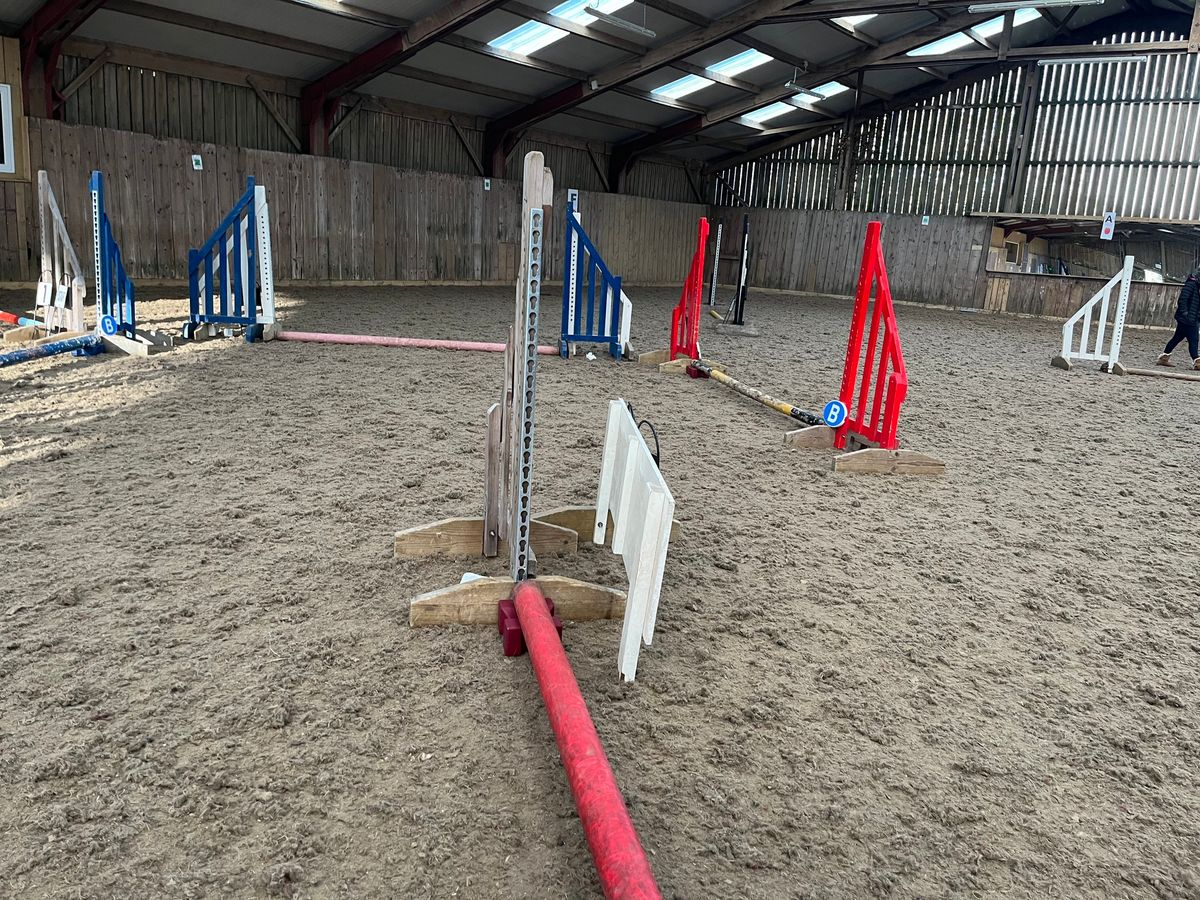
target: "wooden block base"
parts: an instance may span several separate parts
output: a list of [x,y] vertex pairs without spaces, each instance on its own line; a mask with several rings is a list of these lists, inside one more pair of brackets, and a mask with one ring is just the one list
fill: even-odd
[[909,450],[888,450],[877,448],[867,448],[839,455],[833,460],[833,469],[834,473],[859,474],[886,474],[941,475],[945,470],[945,462],[926,454]]
[[[582,541],[592,543],[596,512],[595,507],[569,506],[558,508],[536,516],[534,521],[558,526],[575,531]],[[610,513],[607,521],[604,546],[610,546],[615,523]],[[673,520],[669,539],[674,542],[679,536],[681,525],[678,520]]]
[[[682,358],[663,363],[658,366],[658,370],[660,374],[686,374],[686,369],[694,361]],[[705,358],[703,362],[713,370],[723,372],[727,371],[727,365]]]
[[834,445],[835,429],[825,425],[814,425],[787,432],[784,437],[784,442],[786,446],[796,449],[832,449]]
[[639,353],[636,360],[639,364],[657,366],[664,363],[670,362],[670,349],[664,349]]
[[1052,366],[1069,372],[1072,368],[1072,364],[1069,359],[1061,355],[1053,357],[1050,364]]
[[134,356],[147,356],[173,349],[173,339],[169,336],[156,333],[146,333],[138,332],[138,339],[130,339],[122,335],[101,335],[108,349]]
[[45,330],[37,326],[21,326],[4,332],[2,340],[6,343],[20,343],[34,341],[45,336]]
[[89,335],[95,332],[88,330],[81,330],[79,331],[72,331],[60,332],[40,338],[35,341],[35,345],[42,345],[55,342]]
[[[478,557],[482,555],[484,522],[481,518],[452,518],[396,532],[394,542],[394,557],[415,559],[434,557]],[[533,521],[530,533],[531,548],[538,557],[547,557],[557,554],[573,554],[578,551],[578,531],[542,521],[539,517]],[[505,556],[508,552],[507,542],[501,541],[498,545],[498,556]]]
[[[497,604],[511,596],[514,583],[509,577],[488,577],[453,585],[418,596],[410,602],[409,617],[411,627],[425,627],[451,625],[490,625],[494,630],[497,620]],[[590,621],[621,618],[624,614],[626,594],[622,591],[561,576],[542,576],[535,580],[546,596],[554,601],[556,615],[568,621]]]

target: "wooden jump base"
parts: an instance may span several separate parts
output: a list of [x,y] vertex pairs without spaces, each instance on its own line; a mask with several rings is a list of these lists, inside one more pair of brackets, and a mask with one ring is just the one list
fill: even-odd
[[[281,341],[379,346],[466,351],[505,352],[507,345],[503,343],[457,340],[449,340],[305,332],[274,330],[268,327],[263,332],[264,341],[277,340]],[[558,355],[558,349],[544,344],[537,347],[538,355]]]

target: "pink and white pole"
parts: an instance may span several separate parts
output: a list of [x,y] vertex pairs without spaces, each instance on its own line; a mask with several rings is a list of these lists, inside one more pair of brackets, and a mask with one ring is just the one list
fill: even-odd
[[[506,347],[505,343],[456,340],[429,339],[326,333],[287,331],[276,331],[273,335],[273,339],[283,341],[325,343],[450,350],[465,351],[504,352]],[[558,349],[545,345],[541,345],[536,348],[539,355],[558,355]]]

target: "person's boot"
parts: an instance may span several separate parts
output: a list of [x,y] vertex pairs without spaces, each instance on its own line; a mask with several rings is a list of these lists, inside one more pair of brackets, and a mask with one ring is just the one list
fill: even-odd
[[1157,365],[1162,366],[1173,366],[1171,359],[1171,353],[1165,352],[1160,354],[1157,361]]

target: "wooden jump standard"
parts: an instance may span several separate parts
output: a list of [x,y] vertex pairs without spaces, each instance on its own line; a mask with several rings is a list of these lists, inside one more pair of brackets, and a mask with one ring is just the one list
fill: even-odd
[[[545,209],[553,197],[553,180],[540,152],[531,152],[525,157],[521,254],[514,317],[506,354],[505,381],[501,401],[488,409],[484,509],[483,519],[450,520],[396,534],[396,557],[478,553],[495,557],[507,543],[511,577],[472,580],[412,600],[410,625],[477,622],[480,618],[499,627],[507,656],[528,650],[605,897],[659,899],[659,891],[560,640],[561,618],[607,618],[624,611],[623,593],[567,578],[533,578],[538,549],[574,549],[579,531],[535,518],[531,510],[534,423]],[[593,524],[596,510],[565,511],[558,521]]]

